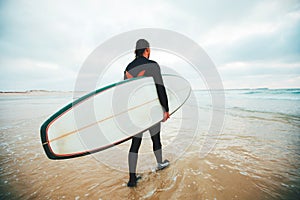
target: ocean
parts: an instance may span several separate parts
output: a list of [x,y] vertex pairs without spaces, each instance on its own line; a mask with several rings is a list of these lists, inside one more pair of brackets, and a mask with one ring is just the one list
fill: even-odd
[[[171,161],[171,166],[162,171],[157,172],[153,170],[155,163],[149,134],[144,134],[138,162],[138,173],[142,174],[142,179],[136,188],[131,189],[126,186],[128,179],[127,157],[130,141],[104,151],[88,156],[66,160],[49,160],[46,156],[41,145],[39,129],[41,125],[49,116],[68,103],[73,100],[73,94],[69,92],[41,92],[35,91],[24,93],[0,93],[0,190],[0,199],[177,199],[298,199],[300,195],[300,89],[273,89],[261,88],[253,89],[225,90],[225,107],[224,120],[221,131],[214,134],[209,133],[210,127],[215,125],[211,121],[214,108],[211,102],[211,92],[221,92],[219,91],[196,90],[180,111],[174,115],[163,125],[161,134],[163,147],[163,156]],[[202,153],[205,146],[207,154]]]

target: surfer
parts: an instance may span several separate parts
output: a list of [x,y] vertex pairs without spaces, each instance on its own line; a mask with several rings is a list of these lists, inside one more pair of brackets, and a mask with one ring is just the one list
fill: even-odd
[[[135,59],[130,63],[129,63],[124,72],[124,79],[127,79],[139,76],[149,76],[153,77],[155,83],[158,96],[164,112],[163,121],[165,121],[169,118],[169,114],[168,101],[159,65],[155,61],[149,60],[150,53],[150,49],[149,42],[144,39],[139,39],[136,43],[135,55],[136,55]],[[141,133],[132,137],[132,141],[128,156],[129,172],[129,181],[127,184],[128,187],[135,187],[137,183],[137,180],[142,177],[136,175],[136,169],[138,156],[138,152],[141,144],[143,133]],[[165,168],[169,165],[169,161],[167,160],[162,161],[162,153],[160,137],[160,132],[161,126],[160,122],[148,129],[150,133],[153,145],[153,150],[156,158],[157,164],[157,170],[161,170]]]

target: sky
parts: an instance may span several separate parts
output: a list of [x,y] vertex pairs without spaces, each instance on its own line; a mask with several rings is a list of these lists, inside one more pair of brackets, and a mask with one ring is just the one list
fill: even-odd
[[[34,0],[30,1],[0,0],[0,91],[23,91],[36,89],[51,90],[73,90],[77,75],[83,63],[93,50],[112,37],[127,31],[143,28],[157,28],[166,29],[177,32],[186,36],[202,47],[214,63],[219,73],[225,88],[258,88],[262,87],[275,88],[300,88],[300,0],[253,0],[249,1],[233,0],[205,0],[183,1],[173,0],[161,1],[157,0],[147,1],[104,1],[82,0],[57,1],[53,0],[45,1]],[[172,55],[163,57],[157,52],[151,59],[168,63],[168,58],[172,60]],[[120,80],[124,69],[115,69],[113,71],[116,78],[109,81]],[[125,67],[133,56],[119,61]],[[183,75],[188,74],[187,70]]]

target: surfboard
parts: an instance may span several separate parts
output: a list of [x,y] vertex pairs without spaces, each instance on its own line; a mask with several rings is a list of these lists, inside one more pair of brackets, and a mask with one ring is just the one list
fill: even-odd
[[[85,95],[62,108],[47,119],[42,125],[40,131],[41,141],[45,152],[49,159],[67,159],[86,155],[101,151],[119,144],[130,139],[135,135],[145,131],[163,120],[163,110],[159,101],[154,81],[152,77],[138,77],[118,82],[96,90]],[[191,89],[189,82],[180,76],[174,75],[163,75],[163,81],[166,89],[169,105],[169,112],[171,116],[174,113],[183,105],[190,95]]]

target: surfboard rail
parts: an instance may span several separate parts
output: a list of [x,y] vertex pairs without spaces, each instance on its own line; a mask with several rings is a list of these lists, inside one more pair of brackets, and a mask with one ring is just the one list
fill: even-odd
[[[49,138],[49,128],[57,121],[61,120],[64,116],[75,108],[88,101],[92,98],[110,89],[126,84],[133,83],[146,78],[153,78],[149,77],[137,77],[130,79],[125,80],[115,83],[111,84],[96,90],[89,93],[66,105],[51,116],[43,123],[40,129],[40,134],[42,145],[46,154],[49,159],[66,159],[83,156],[101,151],[119,144],[124,142],[130,139],[135,135],[145,131],[149,129],[152,125],[141,129],[133,134],[126,137],[123,137],[110,143],[95,148],[89,149],[84,150],[86,151],[61,153],[61,154],[56,153],[51,145],[53,143],[69,136],[70,135],[78,133],[81,129],[86,129],[90,126],[98,124],[106,120],[111,120],[117,116],[113,115],[107,116],[106,118],[92,122],[95,124],[87,124],[86,127],[84,126],[65,133],[53,138]],[[190,95],[191,89],[189,83],[184,79],[176,75],[164,74],[162,79],[173,77],[176,79],[180,79],[184,80],[186,85],[183,88],[185,97],[181,100],[180,105],[175,105],[177,106],[170,111],[170,115],[176,112],[186,101]],[[156,105],[158,100],[157,96],[146,102],[143,102],[144,105],[140,104],[134,106],[130,109],[138,109],[142,106],[147,107],[147,103],[151,104],[150,100],[156,101]],[[168,85],[165,84],[165,85],[168,90]],[[158,123],[162,121],[161,118]],[[126,111],[128,112],[130,108]],[[169,95],[173,95],[167,93]]]

